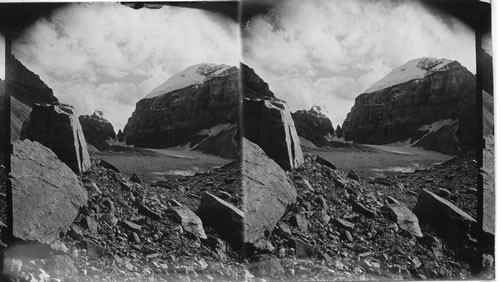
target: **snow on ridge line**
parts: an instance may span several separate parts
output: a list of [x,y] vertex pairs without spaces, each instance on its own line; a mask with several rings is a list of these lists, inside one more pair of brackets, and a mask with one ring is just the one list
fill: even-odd
[[226,75],[226,71],[233,67],[223,64],[214,64],[204,63],[190,66],[180,72],[173,75],[166,81],[154,89],[144,97],[147,98],[151,98],[193,85],[200,84],[210,79]]
[[377,91],[391,86],[396,85],[413,80],[417,79],[421,79],[430,74],[439,71],[445,70],[448,68],[446,66],[453,61],[445,58],[439,59],[427,57],[411,60],[401,66],[394,69],[388,74],[381,79],[376,82],[367,89],[364,93],[369,93]]

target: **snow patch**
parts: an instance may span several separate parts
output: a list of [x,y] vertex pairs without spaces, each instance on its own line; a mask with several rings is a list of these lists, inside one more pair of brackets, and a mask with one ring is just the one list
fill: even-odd
[[421,131],[428,131],[428,133],[436,132],[443,127],[451,124],[457,120],[449,119],[442,119],[444,120],[440,120],[428,125],[424,125],[419,128],[418,130]]
[[209,64],[205,63],[191,66],[169,78],[169,79],[154,89],[148,94],[147,93],[146,98],[151,98],[193,85],[197,85],[216,77],[221,77],[227,75],[227,70],[233,67],[226,65]]
[[403,65],[393,70],[387,75],[375,83],[366,90],[365,93],[369,93],[384,89],[391,86],[396,85],[413,80],[422,79],[426,76],[434,72],[447,70],[449,63],[454,62],[447,59],[438,59],[426,57],[424,58],[415,59],[409,61]]
[[225,130],[230,129],[235,124],[227,123],[225,124],[220,124],[208,129],[204,129],[197,133],[199,135],[208,135],[208,137],[212,137],[217,135],[221,132]]

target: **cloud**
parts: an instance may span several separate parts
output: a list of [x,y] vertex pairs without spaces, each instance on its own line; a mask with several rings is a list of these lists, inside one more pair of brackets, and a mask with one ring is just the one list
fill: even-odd
[[240,58],[240,40],[238,25],[230,20],[208,11],[167,6],[160,9],[143,9],[135,10],[116,3],[83,3],[69,6],[55,12],[49,20],[43,19],[38,21],[13,43],[13,54],[25,65],[40,76],[53,90],[60,101],[74,105],[79,113],[86,114],[91,113],[95,110],[102,110],[105,115],[113,124],[116,130],[123,128],[135,107],[135,103],[150,91],[173,75],[191,65],[205,62],[238,65]]
[[457,60],[471,71],[475,73],[475,44],[473,31],[455,19],[450,19],[447,23],[416,1],[365,1],[361,0],[339,1],[320,0],[316,1],[289,0],[280,2],[269,14],[255,17],[245,25],[243,41],[243,60],[268,82],[272,91],[279,97],[287,100],[292,111],[318,104],[328,112],[333,124],[341,124],[354,104],[354,99],[372,84],[392,70],[412,59],[423,57],[449,58]]

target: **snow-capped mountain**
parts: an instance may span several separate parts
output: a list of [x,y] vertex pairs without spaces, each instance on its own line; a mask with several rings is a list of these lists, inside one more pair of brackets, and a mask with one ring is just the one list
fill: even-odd
[[220,77],[224,76],[228,74],[227,70],[231,69],[232,67],[227,65],[221,64],[214,64],[204,63],[187,67],[186,69],[176,74],[171,77],[166,81],[151,91],[145,98],[150,98],[167,93],[180,89],[193,85],[201,84],[204,82],[216,77]]
[[409,61],[403,65],[393,70],[388,74],[368,88],[364,93],[369,93],[377,91],[391,86],[396,85],[413,80],[422,79],[426,76],[435,72],[447,70],[452,60],[444,59],[439,59],[427,57],[416,59]]
[[[422,139],[413,145],[449,154],[454,154],[466,151],[474,147],[476,126],[476,80],[475,76],[458,62],[445,59],[421,58],[409,62],[395,69],[363,93],[356,97],[355,102],[342,126],[345,139],[364,144],[385,144],[397,142],[410,138],[412,143],[416,140]],[[430,133],[423,138],[425,133]]]
[[197,145],[196,149],[208,153],[233,158],[239,154],[236,140],[237,126],[222,126],[227,124],[236,125],[239,119],[240,91],[240,73],[237,67],[204,63],[188,67],[173,76],[156,88],[144,98],[136,103],[136,108],[123,131],[124,138],[128,144],[140,147],[161,148],[180,146],[186,144],[193,146],[203,141],[203,145]]

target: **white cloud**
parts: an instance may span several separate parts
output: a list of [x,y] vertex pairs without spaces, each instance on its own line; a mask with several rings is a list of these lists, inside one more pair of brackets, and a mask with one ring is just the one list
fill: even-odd
[[205,62],[238,65],[240,58],[240,49],[239,28],[236,23],[206,11],[176,7],[164,7],[160,9],[143,9],[135,10],[116,3],[84,3],[69,6],[58,11],[48,20],[39,20],[13,44],[13,52],[20,61],[37,74],[52,88],[60,101],[74,105],[79,112],[86,114],[98,109],[103,111],[105,115],[113,124],[116,130],[123,128],[135,107],[135,103],[146,95],[149,91],[188,66]]
[[244,43],[244,61],[269,83],[271,90],[279,97],[287,100],[292,111],[318,104],[327,110],[334,125],[341,124],[354,103],[354,99],[372,84],[392,70],[412,59],[429,56],[456,60],[475,73],[475,44],[473,31],[456,20],[451,20],[452,24],[446,24],[416,1],[365,1],[361,0],[339,1],[324,0],[310,1],[287,0],[281,2],[273,11],[273,17],[265,16],[256,17],[246,26]]

